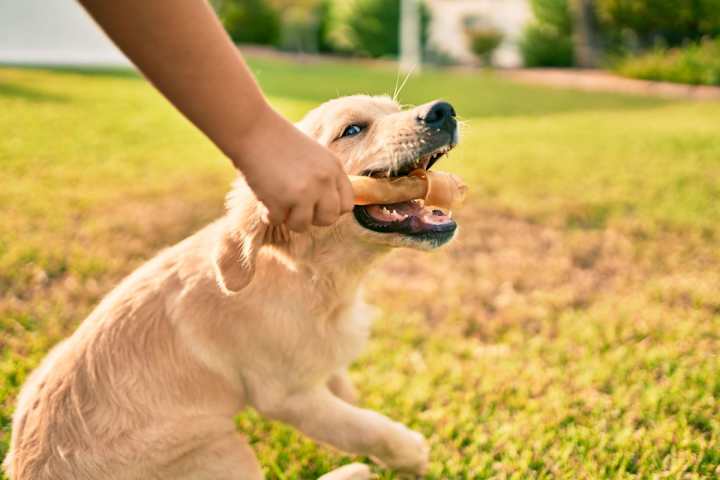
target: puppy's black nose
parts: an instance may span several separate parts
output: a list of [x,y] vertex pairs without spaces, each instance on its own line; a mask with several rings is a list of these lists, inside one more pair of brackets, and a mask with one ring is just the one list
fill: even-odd
[[429,105],[424,115],[421,115],[419,119],[429,127],[446,131],[449,133],[453,133],[456,128],[455,110],[450,103],[443,101],[438,101]]

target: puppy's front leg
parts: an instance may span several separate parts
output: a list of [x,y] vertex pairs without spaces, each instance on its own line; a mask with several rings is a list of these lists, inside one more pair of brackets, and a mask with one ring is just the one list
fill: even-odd
[[327,383],[329,390],[335,395],[346,402],[354,405],[358,403],[358,394],[349,376],[348,371],[344,369],[337,372],[331,376]]
[[272,418],[291,424],[310,437],[344,451],[357,454],[372,456],[394,469],[415,474],[424,474],[428,463],[429,449],[422,435],[376,412],[352,406],[334,395],[325,387],[320,387],[311,391],[292,395],[283,401],[281,406],[277,406],[264,413]]

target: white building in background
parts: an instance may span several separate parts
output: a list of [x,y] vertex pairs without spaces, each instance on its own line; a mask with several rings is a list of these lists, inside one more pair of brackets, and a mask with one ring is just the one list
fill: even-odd
[[493,56],[493,64],[502,67],[517,67],[522,65],[518,44],[519,39],[526,24],[531,20],[532,16],[529,0],[426,0],[431,11],[432,17],[429,34],[429,47],[439,52],[446,54],[463,63],[473,63],[478,61],[469,49],[465,31],[466,18],[470,18],[486,27],[492,27],[503,33],[504,39]]
[[80,6],[76,0],[0,0],[0,63],[57,65],[127,66],[131,63],[111,42]]

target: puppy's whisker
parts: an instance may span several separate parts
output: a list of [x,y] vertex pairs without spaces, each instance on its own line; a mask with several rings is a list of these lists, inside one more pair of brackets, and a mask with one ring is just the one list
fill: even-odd
[[396,75],[395,84],[393,94],[393,98],[392,96],[393,101],[397,101],[397,97],[399,93],[398,88],[399,81],[400,75],[400,69],[398,68]]
[[414,72],[416,68],[415,64],[413,66],[408,72],[405,78],[397,92],[398,93],[394,96],[396,100],[397,98],[400,94],[401,93],[410,77]]

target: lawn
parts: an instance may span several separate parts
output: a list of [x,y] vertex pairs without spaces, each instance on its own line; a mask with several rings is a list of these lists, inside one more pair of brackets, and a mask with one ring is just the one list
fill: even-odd
[[[693,103],[624,95],[577,92],[513,84],[490,73],[427,71],[410,79],[399,100],[408,105],[442,97],[452,102],[464,122],[461,144],[440,167],[461,174],[472,187],[472,198],[458,217],[462,233],[449,248],[435,253],[395,252],[368,277],[368,298],[379,307],[370,348],[351,369],[364,403],[423,432],[433,445],[430,478],[715,478],[720,469],[720,103]],[[142,79],[128,72],[89,72],[0,68],[0,460],[6,452],[15,395],[23,380],[52,345],[70,332],[120,278],[166,245],[177,242],[222,212],[222,199],[234,174],[227,161]],[[252,58],[251,65],[274,105],[295,120],[322,100],[349,93],[392,93],[397,76],[389,67],[329,62],[305,63]],[[290,429],[247,412],[238,416],[238,425],[250,437],[270,479],[311,478],[352,459],[307,440]],[[375,468],[380,479],[396,478],[391,471]]]

